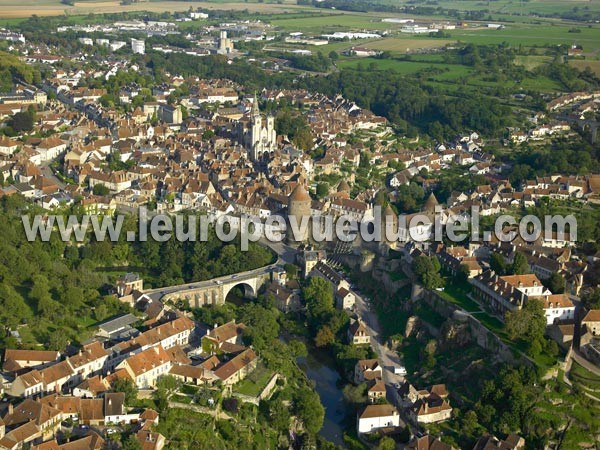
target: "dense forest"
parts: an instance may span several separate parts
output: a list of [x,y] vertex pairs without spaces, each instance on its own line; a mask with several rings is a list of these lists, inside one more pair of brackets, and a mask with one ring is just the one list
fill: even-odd
[[[179,242],[174,239],[161,243],[153,241],[130,243],[125,240],[125,232],[121,233],[122,241],[113,243],[108,241],[98,242],[91,240],[79,245],[72,242],[61,242],[58,233],[53,233],[49,242],[27,241],[20,215],[37,211],[21,196],[2,197],[0,204],[0,220],[3,224],[3,237],[0,242],[0,321],[2,328],[0,335],[0,347],[17,345],[19,338],[25,348],[42,343],[53,349],[63,349],[68,342],[80,342],[89,336],[90,326],[119,312],[127,311],[128,307],[109,294],[117,276],[131,269],[142,274],[147,286],[160,286],[207,279],[218,276],[268,265],[274,258],[270,251],[260,246],[251,244],[248,252],[240,252],[239,245],[222,243],[210,231],[208,242]],[[123,230],[137,230],[135,217],[127,217]],[[20,336],[10,335],[17,329]]]

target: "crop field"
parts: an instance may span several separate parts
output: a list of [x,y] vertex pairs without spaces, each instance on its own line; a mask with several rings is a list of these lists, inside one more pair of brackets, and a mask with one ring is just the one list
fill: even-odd
[[571,60],[570,59],[569,64],[575,67],[580,70],[583,70],[588,67],[597,75],[600,76],[600,61],[598,60]]
[[225,9],[268,14],[302,10],[307,8],[291,4],[283,4],[232,2],[225,5],[223,3],[207,2],[158,1],[137,3],[125,6],[120,4],[120,1],[80,1],[71,6],[61,4],[59,0],[25,0],[21,1],[13,0],[0,0],[0,18],[10,18],[27,17],[35,14],[39,16],[77,15],[138,11],[163,12],[185,11],[191,8],[201,8],[213,10]]

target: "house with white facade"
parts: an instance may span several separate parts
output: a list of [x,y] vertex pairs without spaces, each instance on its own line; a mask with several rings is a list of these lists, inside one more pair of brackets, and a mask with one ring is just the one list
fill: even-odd
[[359,434],[368,433],[375,431],[382,428],[395,427],[400,427],[400,419],[398,411],[393,405],[384,404],[382,405],[367,405],[362,411],[358,413],[357,420],[357,429]]

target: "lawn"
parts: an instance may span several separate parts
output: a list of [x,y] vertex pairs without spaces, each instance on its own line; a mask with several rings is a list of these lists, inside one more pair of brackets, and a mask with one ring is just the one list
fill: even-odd
[[448,280],[443,292],[439,292],[439,295],[451,302],[459,306],[468,312],[474,312],[481,311],[481,309],[477,303],[469,298],[468,295],[471,291],[471,285],[467,283],[449,283]]
[[[448,282],[443,292],[437,292],[441,297],[450,302],[459,306],[469,312],[487,328],[500,338],[506,344],[515,351],[527,354],[528,344],[521,340],[511,340],[505,330],[504,323],[497,318],[482,310],[478,303],[467,296],[471,290],[471,286],[467,283],[463,282],[456,282],[452,283]],[[545,353],[543,353],[533,358],[536,364],[543,368],[547,368],[553,366],[557,360],[553,357]]]
[[268,369],[263,365],[259,363],[256,369],[252,372],[243,380],[235,385],[233,389],[235,392],[252,397],[256,397],[264,388],[274,373]]
[[573,381],[591,390],[596,390],[600,391],[600,376],[594,374],[577,363],[573,362],[569,376]]

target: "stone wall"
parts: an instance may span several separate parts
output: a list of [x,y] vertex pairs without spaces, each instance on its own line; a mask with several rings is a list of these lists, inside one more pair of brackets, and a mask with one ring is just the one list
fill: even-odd
[[258,396],[259,400],[261,400],[268,399],[275,388],[278,380],[279,378],[279,374],[275,373],[271,378],[265,387],[260,393]]
[[475,317],[458,306],[447,301],[435,291],[423,289],[418,300],[424,302],[434,311],[446,318],[450,318],[465,322],[469,325],[471,336],[478,346],[490,352],[492,352],[501,360],[507,362],[520,362],[533,366],[532,362],[521,355],[517,354],[506,344]]

